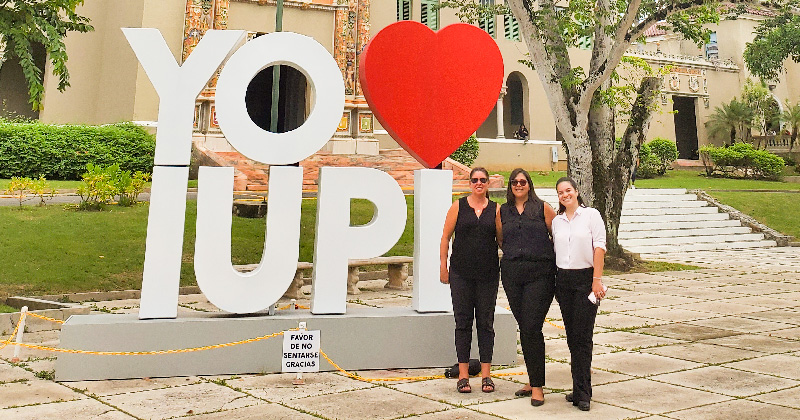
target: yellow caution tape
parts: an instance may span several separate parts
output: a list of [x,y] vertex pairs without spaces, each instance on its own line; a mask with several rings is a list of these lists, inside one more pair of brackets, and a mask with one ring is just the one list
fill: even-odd
[[65,321],[52,318],[37,314],[29,312],[26,312],[26,315],[33,316],[33,317],[49,321],[54,322],[61,324],[63,324]]

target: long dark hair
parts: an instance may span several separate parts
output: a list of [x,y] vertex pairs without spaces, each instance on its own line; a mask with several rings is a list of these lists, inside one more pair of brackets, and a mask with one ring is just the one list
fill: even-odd
[[470,172],[470,178],[477,172],[482,172],[486,174],[488,180],[489,175],[487,170],[485,168],[481,167],[474,167]]
[[[572,178],[568,177],[561,177],[556,183],[556,189],[559,184],[563,182],[569,182],[577,194],[577,198],[579,205],[585,207],[584,201],[580,195],[577,184]],[[559,206],[557,214],[563,214],[566,210],[565,206],[559,201]]]
[[513,193],[512,188],[512,181],[517,178],[518,174],[523,174],[527,181],[530,188],[529,187],[528,197],[527,201],[532,201],[534,202],[541,201],[537,195],[534,190],[534,186],[531,178],[528,172],[521,168],[516,168],[510,173],[509,180],[507,190],[506,198],[509,205],[514,205],[516,199]]

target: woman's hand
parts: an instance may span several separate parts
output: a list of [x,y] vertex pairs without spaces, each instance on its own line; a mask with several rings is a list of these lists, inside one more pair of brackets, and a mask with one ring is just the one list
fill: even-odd
[[440,279],[441,283],[445,284],[449,284],[449,272],[446,266],[444,266],[440,268]]
[[594,278],[592,284],[592,291],[597,299],[598,299],[598,301],[604,298],[605,296],[605,289],[603,284],[601,280],[597,278]]

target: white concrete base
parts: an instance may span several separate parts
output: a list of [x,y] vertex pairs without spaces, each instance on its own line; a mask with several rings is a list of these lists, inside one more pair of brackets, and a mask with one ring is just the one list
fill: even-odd
[[[450,366],[456,362],[454,343],[454,319],[451,313],[418,313],[409,308],[350,308],[345,315],[312,315],[307,311],[283,311],[273,316],[241,316],[210,314],[190,318],[138,320],[135,314],[113,314],[71,316],[61,329],[60,348],[99,351],[147,351],[189,348],[230,342],[262,336],[296,327],[300,321],[305,321],[309,330],[321,330],[321,350],[343,368],[349,370],[438,367]],[[167,355],[117,356],[59,353],[55,367],[57,381],[64,381],[252,373],[281,372],[282,335],[271,339],[218,349]],[[497,306],[495,314],[495,343],[493,364],[508,365],[517,361],[516,323],[511,313]],[[334,370],[332,366],[321,358],[321,371]],[[473,338],[473,357],[477,358],[477,344]]]

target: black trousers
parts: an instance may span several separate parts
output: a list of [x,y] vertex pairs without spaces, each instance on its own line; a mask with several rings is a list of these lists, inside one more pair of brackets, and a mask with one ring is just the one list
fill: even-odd
[[533,387],[541,387],[545,385],[545,344],[542,332],[542,326],[554,296],[556,271],[554,261],[535,261],[501,260],[501,278],[510,308],[519,326],[521,345],[529,379],[529,384]]
[[480,363],[491,363],[492,359],[495,333],[493,327],[496,301],[499,284],[499,280],[496,275],[491,278],[470,278],[461,276],[451,271],[449,275],[451,296],[455,321],[455,344],[458,363],[469,363],[472,339],[473,320],[475,322],[477,333]]
[[574,405],[581,401],[590,401],[592,395],[591,384],[592,336],[597,310],[597,306],[591,303],[588,299],[592,284],[593,268],[570,270],[558,269],[556,284],[555,296],[560,306],[571,357],[571,370],[573,382]]

